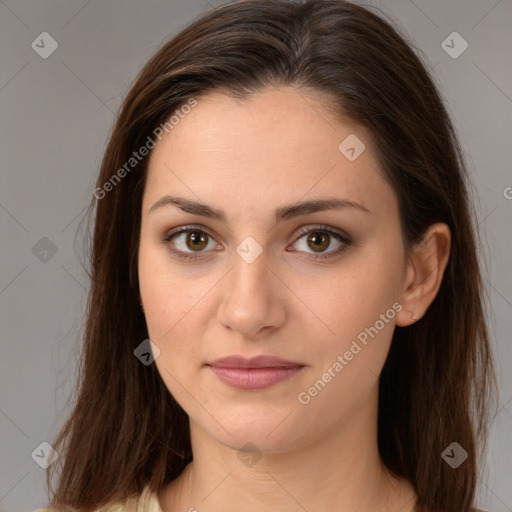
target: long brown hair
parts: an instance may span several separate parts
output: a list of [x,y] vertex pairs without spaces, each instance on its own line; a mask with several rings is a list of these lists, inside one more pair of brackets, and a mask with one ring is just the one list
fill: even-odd
[[[411,326],[395,328],[391,348],[380,378],[377,446],[388,469],[410,481],[418,496],[416,511],[469,512],[473,504],[480,464],[485,448],[491,403],[496,385],[484,306],[488,304],[477,255],[477,229],[468,192],[468,176],[457,137],[435,83],[411,45],[384,18],[363,7],[343,0],[251,0],[228,4],[207,12],[162,47],[142,69],[121,107],[105,153],[88,215],[95,215],[90,261],[91,284],[76,394],[71,414],[52,444],[61,456],[47,471],[47,487],[54,492],[50,504],[92,512],[106,504],[138,496],[147,485],[155,492],[177,477],[192,458],[187,415],[171,396],[154,365],[145,366],[134,355],[134,350],[148,335],[144,315],[139,306],[137,264],[142,199],[148,156],[133,163],[133,153],[146,144],[179,108],[216,89],[241,98],[271,85],[291,85],[322,93],[336,110],[370,131],[386,179],[396,192],[405,246],[408,251],[431,223],[446,222],[453,233],[450,258],[439,292],[423,317]],[[455,440],[469,455],[458,469],[451,468],[440,455]],[[52,476],[59,472],[57,489],[52,488]]]

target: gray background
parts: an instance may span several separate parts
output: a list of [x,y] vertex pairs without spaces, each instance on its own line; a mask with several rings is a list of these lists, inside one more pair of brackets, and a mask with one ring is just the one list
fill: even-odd
[[[0,512],[33,510],[46,504],[44,472],[30,456],[41,442],[51,440],[64,419],[73,387],[87,280],[79,262],[82,251],[80,220],[89,198],[115,112],[136,73],[160,45],[201,12],[222,2],[192,1],[118,1],[8,0],[0,2],[0,106],[2,186],[0,196],[0,218],[2,238],[2,262],[0,274],[1,332],[2,347],[0,397]],[[462,1],[390,0],[372,3],[394,18],[397,25],[422,50],[444,95],[464,147],[474,186],[475,211],[482,234],[484,272],[491,302],[490,325],[502,391],[492,424],[486,473],[479,486],[479,505],[491,511],[512,511],[512,385],[510,332],[512,314],[511,245],[512,176],[509,169],[512,158],[512,76],[510,63],[512,6],[511,0]],[[455,30],[470,45],[457,59],[448,55],[440,44]],[[45,60],[30,46],[46,30],[58,43],[58,49]]]

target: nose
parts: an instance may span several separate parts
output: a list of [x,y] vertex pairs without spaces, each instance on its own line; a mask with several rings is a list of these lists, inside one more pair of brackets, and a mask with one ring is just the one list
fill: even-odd
[[268,260],[265,251],[253,261],[249,263],[237,254],[234,254],[234,264],[233,268],[225,280],[223,290],[224,296],[218,308],[218,320],[223,326],[236,332],[245,338],[257,338],[264,333],[282,326],[285,320],[286,312],[284,303],[285,287],[268,266]]

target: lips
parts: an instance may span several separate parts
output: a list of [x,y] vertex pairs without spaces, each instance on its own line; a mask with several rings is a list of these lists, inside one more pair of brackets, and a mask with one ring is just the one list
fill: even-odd
[[234,355],[218,359],[207,365],[222,368],[289,368],[303,366],[301,363],[293,362],[276,357],[263,355],[250,358],[246,358]]
[[246,358],[239,356],[230,356],[218,359],[206,365],[224,384],[237,389],[248,390],[259,390],[267,388],[292,377],[305,366],[300,363],[294,362],[271,356],[258,356],[251,358]]

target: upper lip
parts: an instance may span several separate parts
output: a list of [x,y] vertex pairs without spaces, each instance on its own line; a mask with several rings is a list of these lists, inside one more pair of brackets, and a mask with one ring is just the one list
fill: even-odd
[[217,359],[212,362],[206,364],[210,366],[229,368],[253,368],[290,367],[288,368],[303,366],[303,364],[286,360],[278,357],[263,355],[250,358],[246,358],[242,356],[234,355]]

